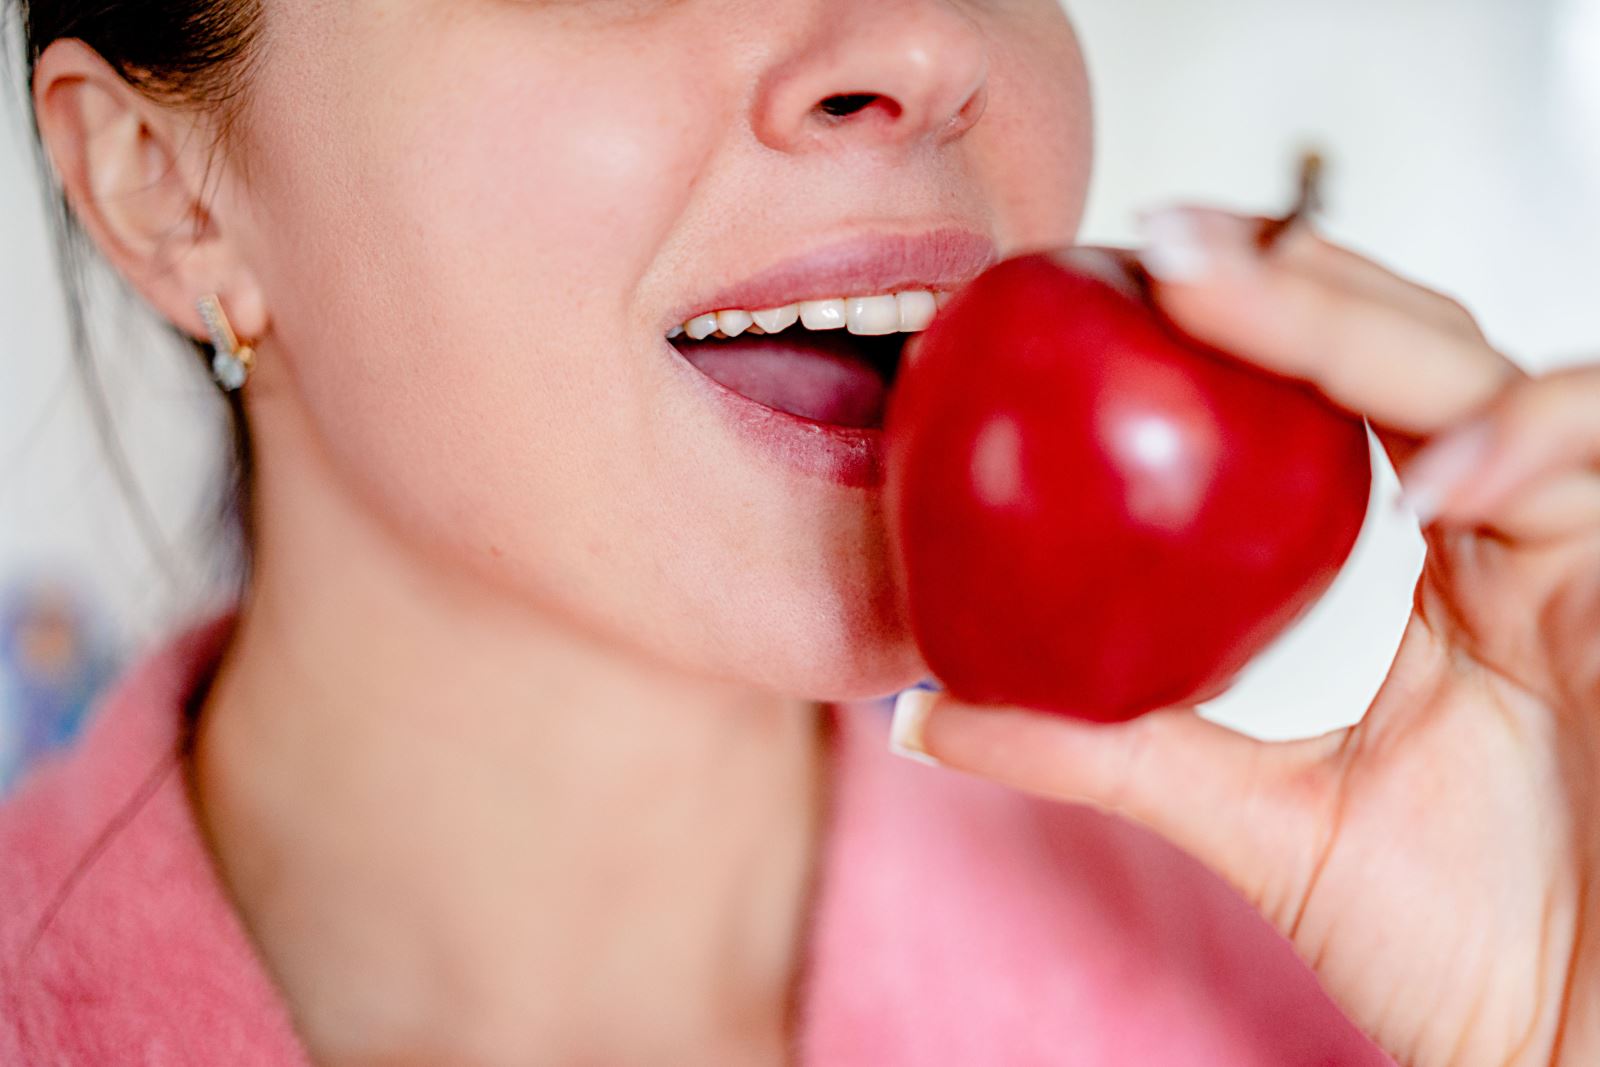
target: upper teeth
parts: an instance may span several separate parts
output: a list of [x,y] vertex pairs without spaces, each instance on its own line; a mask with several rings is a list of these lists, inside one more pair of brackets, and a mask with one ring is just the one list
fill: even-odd
[[811,330],[847,329],[852,334],[873,336],[925,330],[933,320],[936,310],[948,300],[950,294],[942,291],[917,290],[888,294],[807,301],[761,310],[728,309],[699,315],[671,329],[666,336],[670,339],[685,335],[696,341],[710,337],[736,337],[746,332],[776,334],[797,322]]

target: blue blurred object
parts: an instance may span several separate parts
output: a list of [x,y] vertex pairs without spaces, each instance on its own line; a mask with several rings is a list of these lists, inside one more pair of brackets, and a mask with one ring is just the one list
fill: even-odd
[[69,742],[79,732],[99,692],[115,673],[117,661],[111,651],[102,620],[86,599],[63,581],[32,576],[0,592],[0,796],[36,758]]

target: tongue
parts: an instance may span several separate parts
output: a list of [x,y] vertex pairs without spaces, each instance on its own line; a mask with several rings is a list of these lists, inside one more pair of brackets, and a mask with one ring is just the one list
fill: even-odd
[[864,344],[842,332],[821,334],[798,332],[773,337],[747,336],[730,340],[711,340],[682,344],[679,351],[700,371],[730,389],[769,407],[821,422],[857,428],[880,427],[888,389],[883,375],[867,357]]

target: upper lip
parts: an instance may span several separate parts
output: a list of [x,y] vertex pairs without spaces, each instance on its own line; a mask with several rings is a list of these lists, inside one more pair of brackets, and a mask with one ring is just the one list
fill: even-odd
[[766,267],[754,275],[680,308],[671,323],[680,323],[695,315],[722,310],[763,310],[803,301],[903,291],[908,289],[953,290],[967,283],[996,261],[998,249],[988,236],[960,227],[945,227],[908,234],[864,235],[832,243]]

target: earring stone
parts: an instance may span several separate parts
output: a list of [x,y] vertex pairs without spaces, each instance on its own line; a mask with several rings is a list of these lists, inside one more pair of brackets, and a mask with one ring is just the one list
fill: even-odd
[[230,392],[239,390],[247,381],[254,362],[254,349],[240,343],[216,295],[208,294],[197,301],[197,309],[210,337],[213,350],[211,369],[213,377],[224,390]]

